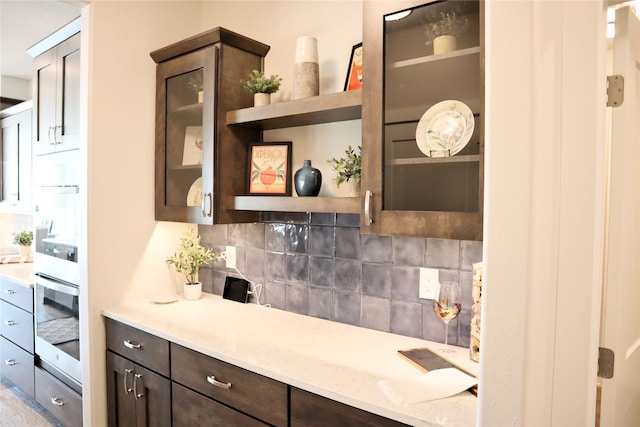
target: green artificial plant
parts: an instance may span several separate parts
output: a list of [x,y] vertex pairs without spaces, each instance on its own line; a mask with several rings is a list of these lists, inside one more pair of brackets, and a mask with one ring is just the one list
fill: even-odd
[[331,169],[337,172],[337,176],[332,180],[338,188],[342,183],[347,182],[352,179],[358,184],[361,180],[361,146],[357,146],[358,154],[350,145],[347,150],[345,150],[346,157],[342,157],[338,159],[334,158],[328,159],[327,162],[331,167]]
[[262,71],[257,70],[253,70],[249,76],[249,79],[245,81],[241,79],[240,82],[246,91],[254,94],[259,93],[265,93],[269,94],[277,92],[279,90],[282,78],[277,75],[273,75],[267,78]]
[[167,258],[165,263],[175,266],[177,272],[183,274],[187,280],[188,285],[197,283],[196,278],[199,271],[202,266],[208,265],[212,262],[222,259],[223,257],[214,253],[211,249],[207,249],[201,245],[201,236],[197,235],[194,229],[189,229],[180,240],[180,246],[173,256]]
[[21,246],[29,246],[33,243],[34,235],[32,231],[22,231],[18,233],[13,233],[13,244]]

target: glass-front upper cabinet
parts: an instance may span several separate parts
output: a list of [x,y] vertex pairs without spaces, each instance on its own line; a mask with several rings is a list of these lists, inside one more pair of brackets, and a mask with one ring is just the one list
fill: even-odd
[[483,55],[481,39],[482,5],[477,1],[436,1],[428,3],[423,1],[364,2],[363,126],[363,210],[361,229],[363,233],[475,240],[482,240],[483,165]]
[[216,28],[150,53],[158,65],[156,73],[156,129],[155,214],[156,220],[211,224],[256,221],[257,213],[233,211],[233,196],[245,193],[248,143],[259,140],[259,131],[250,128],[231,131],[224,122],[227,111],[250,106],[253,100],[251,95],[243,90],[240,79],[247,76],[254,69],[262,69],[263,56],[270,50],[268,46],[222,28]]

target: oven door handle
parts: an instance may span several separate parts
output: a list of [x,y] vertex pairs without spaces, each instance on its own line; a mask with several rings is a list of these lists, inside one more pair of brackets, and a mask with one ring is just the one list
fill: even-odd
[[56,282],[39,276],[35,276],[35,283],[47,288],[70,295],[75,296],[79,296],[79,289],[71,285],[67,285],[61,284]]

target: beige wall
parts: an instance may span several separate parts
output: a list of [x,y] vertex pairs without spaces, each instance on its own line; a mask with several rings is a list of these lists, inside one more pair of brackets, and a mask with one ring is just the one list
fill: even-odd
[[[267,73],[280,74],[284,79],[281,93],[273,97],[275,102],[290,98],[295,42],[297,36],[310,35],[318,38],[322,94],[342,90],[352,45],[360,42],[362,36],[361,1],[245,2],[96,1],[83,9],[83,65],[88,78],[85,82],[86,116],[87,200],[87,239],[84,243],[89,261],[84,279],[89,287],[83,298],[89,302],[87,311],[80,314],[86,318],[82,354],[84,371],[85,425],[104,426],[106,418],[104,332],[100,309],[106,306],[174,291],[170,271],[163,261],[173,251],[179,236],[188,225],[155,222],[153,209],[155,65],[149,55],[151,51],[214,27],[221,26],[256,39],[272,46],[265,63]],[[338,154],[349,144],[360,144],[360,120],[332,125],[320,125],[294,129],[290,132],[271,131],[264,140],[294,140],[293,165],[301,165],[303,159],[310,158],[315,165],[322,166],[326,158]]]

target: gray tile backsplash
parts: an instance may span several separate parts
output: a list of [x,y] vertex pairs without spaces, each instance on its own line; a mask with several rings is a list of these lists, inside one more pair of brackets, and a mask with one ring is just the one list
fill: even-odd
[[221,253],[227,245],[237,247],[237,270],[226,269],[223,261],[202,270],[200,276],[205,291],[221,295],[226,275],[243,276],[254,283],[263,285],[259,302],[283,310],[383,331],[444,342],[444,325],[433,312],[431,301],[418,298],[420,267],[438,268],[441,281],[455,281],[461,284],[463,310],[457,319],[451,321],[449,329],[449,343],[468,347],[471,312],[472,264],[481,260],[483,242],[370,235],[360,235],[359,215],[322,213],[293,213],[263,212],[262,223],[206,226],[198,226],[204,244]]

